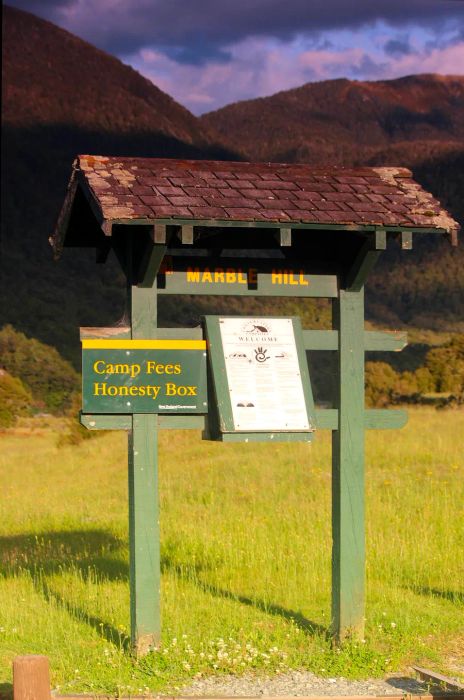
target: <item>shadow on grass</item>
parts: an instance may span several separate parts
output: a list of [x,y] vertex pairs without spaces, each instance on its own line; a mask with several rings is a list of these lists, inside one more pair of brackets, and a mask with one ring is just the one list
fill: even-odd
[[0,700],[13,700],[13,685],[10,683],[0,683]]
[[81,608],[72,604],[54,590],[47,579],[55,574],[77,572],[84,582],[94,575],[110,581],[128,580],[128,564],[123,559],[127,545],[111,533],[104,530],[71,530],[55,532],[51,531],[39,533],[0,537],[0,559],[4,575],[14,576],[25,572],[29,573],[36,591],[44,597],[47,602],[52,602],[64,609],[76,620],[87,624],[96,630],[98,634],[118,647],[129,650],[130,640],[114,627],[100,618],[91,615]]
[[0,559],[3,571],[12,576],[21,571],[29,571],[33,576],[40,572],[47,576],[55,573],[67,571],[79,571],[85,581],[92,571],[109,580],[128,580],[128,567],[123,558],[127,544],[107,530],[90,530],[51,531],[0,537]]
[[231,600],[245,605],[253,607],[267,614],[284,618],[290,622],[292,621],[309,635],[315,635],[329,638],[329,630],[325,627],[305,617],[301,612],[292,610],[272,603],[269,603],[258,598],[253,598],[235,593],[204,582],[199,579],[198,574],[205,569],[201,564],[180,564],[169,557],[163,556],[161,562],[162,571],[171,573],[197,586],[200,590],[213,596]]
[[[50,531],[39,533],[0,537],[1,564],[5,575],[13,576],[25,571],[29,572],[36,589],[48,602],[53,602],[63,608],[78,621],[86,623],[108,641],[125,650],[129,650],[129,639],[110,624],[67,601],[61,594],[54,591],[47,579],[55,574],[78,572],[84,582],[94,575],[110,581],[120,580],[128,581],[129,573],[126,558],[127,544],[107,530],[90,530]],[[309,635],[329,636],[327,628],[306,618],[302,613],[254,597],[238,594],[208,583],[199,578],[210,568],[208,562],[182,563],[171,555],[163,555],[161,561],[161,569],[193,584],[205,593],[215,597],[227,599],[255,608],[269,615],[278,616],[293,622]]]
[[41,590],[47,602],[53,602],[68,612],[73,617],[77,620],[85,623],[97,631],[97,633],[111,643],[125,651],[130,651],[130,638],[111,625],[99,618],[91,615],[81,608],[71,604],[60,594],[55,591],[43,580]]
[[434,597],[444,599],[454,603],[464,603],[464,593],[457,591],[444,590],[431,587],[420,586],[416,585],[412,585],[403,587],[419,595]]

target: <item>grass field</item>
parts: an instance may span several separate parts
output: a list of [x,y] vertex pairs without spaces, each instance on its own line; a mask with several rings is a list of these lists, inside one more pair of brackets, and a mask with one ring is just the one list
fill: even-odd
[[163,646],[137,663],[127,651],[129,599],[127,533],[126,435],[109,433],[74,447],[57,447],[59,422],[28,424],[0,435],[1,513],[0,641],[2,682],[11,683],[11,661],[16,654],[43,653],[50,657],[53,684],[64,692],[112,691],[121,693],[175,690],[195,675],[228,672],[282,673],[289,668],[305,668],[325,676],[370,677],[404,669],[413,661],[456,675],[464,657],[463,531],[464,475],[464,411],[410,410],[410,424],[401,431],[370,432],[367,439],[367,616],[365,640],[333,650],[327,635],[330,612],[330,434],[322,431],[312,445],[227,445],[203,442],[197,432],[162,432],[160,468]]

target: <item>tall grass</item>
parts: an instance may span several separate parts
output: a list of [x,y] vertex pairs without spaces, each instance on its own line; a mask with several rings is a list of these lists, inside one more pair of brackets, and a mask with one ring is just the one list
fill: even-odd
[[0,582],[0,646],[4,679],[9,680],[12,657],[24,653],[44,653],[50,657],[55,685],[66,691],[144,692],[174,690],[194,675],[246,671],[281,673],[290,668],[305,668],[324,675],[373,676],[404,669],[410,662],[430,663],[446,672],[463,642],[463,457],[464,413],[416,409],[404,430],[370,432],[367,438],[366,479],[367,523],[367,615],[365,640],[333,650],[327,635],[330,613],[330,433],[319,433],[313,445],[235,445],[201,442],[198,432],[167,432],[161,434],[160,467],[163,644],[160,650],[136,662],[128,651],[129,607],[127,531],[126,435],[114,432],[75,447],[58,447],[59,423],[53,422],[39,429],[26,428],[2,434],[0,464],[3,488],[0,546],[3,566]]

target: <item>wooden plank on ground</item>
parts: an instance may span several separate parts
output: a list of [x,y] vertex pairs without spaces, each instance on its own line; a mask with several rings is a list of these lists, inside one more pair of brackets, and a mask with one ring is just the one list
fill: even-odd
[[[413,694],[405,692],[394,694],[384,695],[354,695],[350,696],[344,695],[302,696],[298,696],[298,700],[414,700],[463,700],[464,697],[462,692],[457,693],[451,692],[438,692],[434,691],[433,695],[429,693]],[[125,696],[103,695],[57,695],[53,694],[53,700],[161,700],[191,700],[186,696],[174,696],[148,695],[141,696],[137,695]],[[262,700],[263,696],[227,696],[227,699],[223,696],[207,695],[209,696],[194,696],[195,700],[258,700]],[[295,700],[295,696],[266,696],[266,700]]]
[[410,667],[417,673],[422,680],[432,683],[440,687],[444,690],[457,691],[461,692],[464,698],[464,685],[453,679],[431,670],[415,666]]
[[50,700],[51,696],[50,685],[49,662],[48,657],[41,655],[25,655],[23,656],[17,656],[13,661],[13,678],[14,700]]

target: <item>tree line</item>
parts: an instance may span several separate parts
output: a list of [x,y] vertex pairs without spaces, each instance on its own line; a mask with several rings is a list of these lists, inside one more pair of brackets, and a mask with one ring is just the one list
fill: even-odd
[[[19,417],[45,413],[68,418],[68,441],[77,442],[91,433],[80,428],[77,418],[81,402],[81,386],[80,375],[67,360],[62,357],[56,349],[18,331],[9,324],[0,329],[0,430],[13,426]],[[387,362],[367,361],[365,373],[367,406],[379,407],[402,403],[434,402],[440,405],[464,404],[464,334],[455,334],[448,342],[427,351],[423,365],[413,371],[397,371]],[[322,368],[315,365],[312,379],[316,385],[325,381]]]

